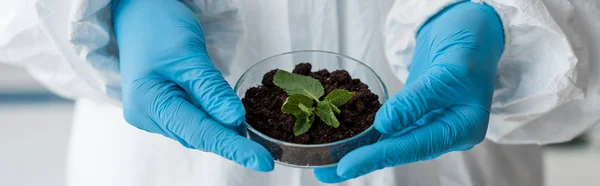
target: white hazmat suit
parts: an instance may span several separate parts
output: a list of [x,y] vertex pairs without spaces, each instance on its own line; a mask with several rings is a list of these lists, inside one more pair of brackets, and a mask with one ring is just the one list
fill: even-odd
[[[119,66],[116,41],[111,27],[110,0],[3,0],[0,15],[0,62],[25,68],[38,80],[57,94],[77,100],[69,152],[67,184],[73,186],[89,186],[220,185],[224,186],[247,185],[278,186],[323,185],[314,178],[312,170],[295,169],[277,165],[272,173],[261,173],[250,170],[215,155],[185,148],[171,139],[139,130],[126,123],[122,116]],[[489,127],[486,140],[469,151],[448,153],[435,159],[381,170],[340,184],[350,186],[378,185],[382,186],[403,185],[456,185],[543,186],[541,151],[538,144],[556,143],[570,140],[600,121],[600,44],[600,2],[593,0],[483,0],[496,10],[504,27],[506,44],[498,69]],[[385,0],[373,1],[351,0],[344,1],[214,0],[192,0],[185,3],[195,13],[203,26],[209,54],[228,82],[233,85],[245,69],[264,58],[284,52],[307,49],[337,52],[362,61],[379,73],[394,94],[406,79],[415,43],[416,32],[427,19],[458,0]]]

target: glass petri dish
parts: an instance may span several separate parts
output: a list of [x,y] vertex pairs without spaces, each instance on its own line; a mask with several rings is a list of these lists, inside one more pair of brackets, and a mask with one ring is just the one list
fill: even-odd
[[[292,71],[296,64],[304,62],[310,62],[312,66],[313,70],[326,69],[330,71],[342,69],[348,71],[353,78],[359,78],[364,83],[368,85],[370,90],[379,97],[380,103],[384,103],[388,98],[388,94],[386,86],[376,72],[362,62],[344,55],[326,51],[310,50],[303,50],[284,53],[273,56],[263,60],[254,65],[244,72],[236,84],[234,90],[239,97],[244,97],[246,90],[252,87],[260,85],[264,74],[273,69],[279,69]],[[266,148],[272,155],[276,163],[286,166],[301,168],[318,168],[335,166],[342,157],[349,152],[359,147],[375,143],[381,139],[382,135],[372,126],[359,134],[347,139],[325,144],[296,144],[275,139],[259,132],[246,122],[239,130],[242,134]]]

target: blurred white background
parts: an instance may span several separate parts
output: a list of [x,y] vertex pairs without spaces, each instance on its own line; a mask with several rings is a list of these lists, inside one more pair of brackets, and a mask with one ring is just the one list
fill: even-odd
[[[31,78],[25,71],[0,64],[0,186],[61,186],[65,185],[64,181],[65,161],[67,153],[70,126],[72,114],[73,102],[54,96]],[[600,133],[598,127],[593,132],[569,143],[550,146],[545,147],[544,159],[545,159],[546,186],[600,186],[600,180]]]

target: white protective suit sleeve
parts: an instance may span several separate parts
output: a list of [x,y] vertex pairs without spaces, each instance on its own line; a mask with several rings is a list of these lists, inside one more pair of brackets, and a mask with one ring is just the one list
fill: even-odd
[[[599,122],[600,118],[600,94],[598,74],[600,63],[598,54],[589,52],[599,49],[600,37],[598,31],[600,27],[598,1],[537,0],[477,0],[476,3],[486,3],[494,8],[501,18],[505,35],[504,51],[499,63],[487,138],[498,143],[515,144],[531,143],[535,145],[568,141]],[[416,32],[429,18],[444,8],[460,1],[456,0],[406,0],[395,2],[386,21],[386,56],[397,76],[404,82],[408,75],[408,69],[415,46]]]
[[[111,0],[4,0],[0,7],[0,63],[26,68],[30,74],[48,88],[61,96],[73,99],[81,97],[98,101],[121,105],[121,94],[118,55],[118,51],[114,35],[112,31],[111,14]],[[237,10],[232,1],[206,0],[193,0],[183,2],[194,11],[203,25],[209,54],[214,60],[225,61],[216,66],[225,76],[228,72],[224,66],[228,66],[235,52],[234,48],[241,33],[241,28],[235,26],[240,20]],[[220,39],[217,43],[215,38],[228,38]]]
[[30,74],[48,88],[59,95],[69,98],[75,98],[80,95],[86,95],[91,98],[109,101],[104,95],[105,90],[99,75],[87,65],[75,54],[68,43],[66,21],[68,16],[69,2],[51,1],[23,0],[7,0],[2,2],[0,14],[0,63],[26,68]]

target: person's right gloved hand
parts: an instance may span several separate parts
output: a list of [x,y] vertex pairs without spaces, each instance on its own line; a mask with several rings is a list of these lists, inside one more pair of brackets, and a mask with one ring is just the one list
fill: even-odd
[[194,14],[181,2],[174,0],[121,0],[113,2],[112,13],[114,30],[119,48],[121,77],[122,79],[124,116],[127,122],[138,128],[149,132],[161,134],[177,141],[186,147],[214,153],[251,169],[264,172],[273,170],[274,162],[269,152],[258,144],[239,135],[234,128],[245,121],[245,110],[241,102],[221,74],[213,65],[207,53],[202,28]]

